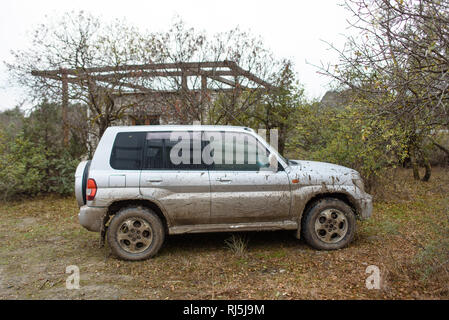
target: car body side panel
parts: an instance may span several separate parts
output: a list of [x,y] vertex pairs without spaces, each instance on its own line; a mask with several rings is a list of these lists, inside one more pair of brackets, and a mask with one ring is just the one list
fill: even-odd
[[173,226],[199,224],[205,224],[210,222],[210,192],[209,175],[207,170],[189,171],[159,170],[143,170],[141,174],[140,185],[140,193],[144,199],[157,199],[164,209]]
[[288,177],[285,171],[274,172],[270,171],[210,171],[211,187],[211,223],[241,223],[256,222],[279,221],[289,219],[290,213],[290,189]]

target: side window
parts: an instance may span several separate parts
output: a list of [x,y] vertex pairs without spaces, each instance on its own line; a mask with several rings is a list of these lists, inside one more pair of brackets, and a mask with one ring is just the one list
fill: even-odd
[[253,136],[245,133],[235,132],[205,132],[204,137],[204,147],[203,156],[206,160],[210,153],[209,169],[220,171],[224,170],[229,171],[257,171],[269,167],[268,154],[268,150]]
[[191,132],[183,131],[178,132],[148,132],[146,136],[146,145],[144,165],[144,169],[157,170],[201,170],[205,168],[201,160],[201,132]]
[[119,170],[140,170],[141,168],[143,146],[144,138],[146,134],[145,132],[122,132],[117,134],[112,150],[110,160],[110,164],[112,168]]

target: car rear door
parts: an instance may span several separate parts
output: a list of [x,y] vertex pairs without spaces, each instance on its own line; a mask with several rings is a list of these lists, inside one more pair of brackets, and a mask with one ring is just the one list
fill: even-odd
[[[176,131],[172,132],[148,132],[146,136],[143,166],[140,177],[140,190],[142,197],[153,200],[161,205],[167,214],[173,226],[203,224],[208,223],[210,216],[210,193],[209,174],[207,168],[201,164],[201,132]],[[200,158],[198,163],[198,153]],[[179,163],[179,159],[184,160]]]

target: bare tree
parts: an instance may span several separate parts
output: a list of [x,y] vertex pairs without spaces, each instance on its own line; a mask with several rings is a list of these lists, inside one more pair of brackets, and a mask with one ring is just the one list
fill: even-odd
[[[126,110],[131,105],[115,105],[115,96],[119,96],[130,88],[124,87],[120,73],[120,66],[140,63],[144,60],[151,61],[153,52],[160,52],[154,49],[159,45],[151,37],[143,38],[136,29],[119,20],[106,24],[91,15],[82,12],[76,13],[72,12],[65,14],[62,18],[55,21],[50,21],[37,27],[33,34],[30,47],[25,50],[12,51],[13,61],[6,64],[14,80],[21,86],[28,89],[28,93],[32,100],[40,100],[44,98],[55,102],[60,101],[63,96],[63,106],[70,100],[87,104],[89,109],[89,118],[96,127],[92,126],[91,134],[100,137],[111,122],[121,118]],[[97,73],[106,69],[117,76],[101,77]],[[66,112],[63,118],[65,132],[69,131]],[[41,72],[36,70],[50,70]]]
[[321,70],[338,81],[343,87],[350,88],[356,102],[371,117],[386,117],[407,132],[407,144],[415,178],[419,179],[417,158],[421,158],[426,170],[423,180],[429,180],[431,170],[423,145],[433,130],[449,125],[449,3],[445,1],[425,0],[347,0],[344,5],[353,15],[350,25],[358,31],[358,36],[348,38],[344,49],[340,50],[332,46],[340,54],[340,62],[334,66],[322,66]]
[[292,116],[300,105],[304,102],[303,89],[297,81],[292,62],[288,60],[283,60],[279,70],[275,72],[271,82],[275,87],[271,90],[270,94],[266,94],[260,102],[255,106],[251,106],[248,116],[253,118],[260,123],[262,123],[267,131],[274,129],[278,129],[278,151],[283,155],[288,136],[292,134],[294,127],[298,124],[293,120]]
[[[272,53],[266,49],[261,39],[253,37],[249,34],[238,29],[239,28],[209,36],[205,33],[186,26],[181,20],[175,22],[168,32],[160,34],[159,43],[166,45],[162,55],[164,62],[180,64],[194,62],[199,62],[198,67],[190,64],[188,68],[183,68],[180,76],[167,79],[161,77],[154,87],[161,91],[168,90],[178,93],[174,95],[165,95],[165,104],[182,122],[189,123],[193,121],[212,124],[238,122],[238,115],[247,111],[250,106],[259,102],[273,87],[266,81],[271,78],[280,62],[275,60]],[[206,70],[200,70],[200,63],[209,63],[210,67]]]

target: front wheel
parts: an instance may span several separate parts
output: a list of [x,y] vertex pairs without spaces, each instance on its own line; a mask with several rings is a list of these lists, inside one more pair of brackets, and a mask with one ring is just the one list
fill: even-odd
[[302,232],[307,243],[314,248],[322,250],[333,250],[342,248],[348,245],[352,240],[355,234],[356,226],[356,220],[353,210],[344,202],[340,200],[332,198],[327,198],[318,201],[314,204],[309,209],[305,214],[302,225]]
[[113,253],[118,257],[125,260],[144,260],[154,256],[160,249],[164,241],[165,233],[163,225],[158,216],[151,209],[140,207],[129,207],[120,210],[112,219],[107,232],[108,243]]

